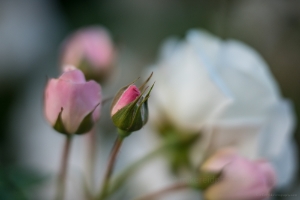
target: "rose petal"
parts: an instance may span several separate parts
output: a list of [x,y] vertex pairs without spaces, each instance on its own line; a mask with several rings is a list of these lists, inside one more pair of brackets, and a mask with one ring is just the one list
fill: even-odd
[[215,154],[203,165],[206,170],[215,169],[222,167],[222,172],[221,179],[216,182],[203,192],[207,199],[222,200],[259,200],[266,199],[274,185],[274,171],[271,165],[264,161],[251,161],[234,153],[232,150],[225,149],[220,151]]
[[114,115],[117,111],[121,109],[135,100],[140,94],[140,92],[138,88],[134,85],[130,85],[123,93],[120,97],[116,104],[114,106],[112,110],[111,115]]
[[84,83],[86,82],[84,74],[79,70],[75,69],[76,70],[69,70],[63,73],[59,78],[59,80],[72,81],[70,82],[77,83]]
[[62,65],[69,64],[78,66],[83,59],[87,59],[89,63],[91,63],[93,68],[94,66],[96,70],[105,67],[109,67],[113,61],[114,53],[113,45],[112,41],[108,32],[105,28],[101,27],[93,26],[95,27],[88,27],[80,30],[76,32],[68,38],[64,45],[62,61]]
[[273,167],[270,163],[265,160],[258,160],[260,161],[256,161],[256,162],[265,175],[266,176],[266,180],[269,187],[272,188],[276,185],[277,180],[276,179],[276,173]]

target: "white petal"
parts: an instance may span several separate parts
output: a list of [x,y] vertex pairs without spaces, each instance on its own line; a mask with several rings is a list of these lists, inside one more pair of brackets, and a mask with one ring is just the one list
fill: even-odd
[[265,63],[258,54],[249,47],[237,41],[226,41],[223,45],[220,51],[217,67],[218,75],[222,77],[223,81],[230,90],[235,102],[232,107],[227,110],[223,117],[226,118],[253,117],[266,115],[271,106],[277,103],[279,99],[278,89],[276,84],[267,68]]
[[278,157],[285,147],[286,144],[290,142],[295,125],[294,117],[291,103],[288,101],[281,101],[276,105],[268,112],[268,116],[267,121],[264,126],[260,138],[260,152],[261,156],[264,156],[270,158],[274,158]]
[[214,111],[231,101],[230,97],[217,86],[214,83],[208,74],[209,72],[206,70],[205,65],[197,53],[196,53],[191,45],[181,43],[172,53],[171,59],[163,60],[155,69],[153,78],[156,80],[156,85],[151,96],[151,101],[156,102],[167,116],[173,123],[186,128],[195,129],[199,129],[208,118]]

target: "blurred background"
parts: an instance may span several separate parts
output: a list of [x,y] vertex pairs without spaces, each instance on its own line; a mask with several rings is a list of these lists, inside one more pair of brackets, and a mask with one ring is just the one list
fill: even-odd
[[[42,130],[37,137],[43,137],[43,130],[36,127],[46,127],[42,112],[43,90],[48,77],[57,77],[59,73],[59,58],[61,45],[65,37],[81,27],[92,25],[101,25],[107,28],[111,34],[119,52],[117,64],[123,76],[115,77],[112,84],[104,85],[104,96],[114,93],[119,86],[127,83],[139,76],[143,69],[156,60],[161,42],[170,36],[184,36],[187,31],[192,28],[203,28],[224,39],[231,38],[240,40],[256,49],[268,63],[273,74],[280,86],[283,96],[293,101],[299,125],[300,101],[300,1],[292,0],[166,0],[72,0],[0,0],[0,167],[0,199],[25,199],[29,190],[48,176],[35,169],[35,165],[26,165],[26,161],[31,159],[30,153],[38,151],[43,148],[52,148],[36,145],[34,150],[30,150],[26,153],[21,151],[24,141],[31,137],[33,131]],[[104,118],[102,124],[107,124],[102,128],[107,132],[112,131],[113,127],[108,118]],[[293,136],[299,148],[300,138],[300,130],[298,125]],[[108,114],[108,106],[103,109]],[[34,143],[39,143],[38,138]],[[298,172],[298,181],[300,177]]]

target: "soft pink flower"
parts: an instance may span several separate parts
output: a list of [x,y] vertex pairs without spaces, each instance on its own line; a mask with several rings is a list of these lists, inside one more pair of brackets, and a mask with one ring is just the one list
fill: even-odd
[[67,38],[63,46],[61,64],[64,71],[64,66],[69,65],[73,65],[77,67],[83,71],[87,79],[93,79],[102,78],[107,75],[111,70],[114,61],[115,55],[115,50],[110,36],[108,32],[105,28],[98,26],[93,26],[85,28],[79,30]]
[[51,79],[49,80],[45,89],[45,116],[52,126],[54,126],[62,109],[63,109],[61,117],[64,128],[66,132],[70,134],[77,133],[78,129],[82,122],[85,117],[92,112],[92,118],[95,122],[99,118],[101,97],[101,88],[99,84],[94,81],[88,81],[87,83],[83,74],[80,70],[69,70],[61,75],[58,79]]
[[140,95],[141,94],[139,89],[134,85],[130,85],[121,95],[117,101],[113,106],[111,110],[111,116],[112,116],[118,111],[132,102],[137,99]]
[[261,160],[255,161],[251,161],[247,159],[236,154],[235,150],[229,149],[223,149],[218,152],[209,158],[202,166],[202,170],[213,171],[223,171],[220,179],[205,190],[204,193],[205,198],[209,200],[259,200],[268,199],[269,196],[272,189],[275,185],[275,172],[272,166],[266,161]]

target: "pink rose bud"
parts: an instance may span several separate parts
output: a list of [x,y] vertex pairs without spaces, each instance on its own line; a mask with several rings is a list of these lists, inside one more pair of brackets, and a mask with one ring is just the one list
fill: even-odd
[[221,177],[214,183],[207,188],[204,192],[205,199],[220,200],[259,200],[268,199],[269,196],[272,189],[275,185],[275,172],[271,164],[266,161],[251,161],[247,159],[236,154],[235,150],[229,149],[223,149],[215,154],[206,161],[201,168],[203,171],[220,172],[221,170]]
[[137,99],[140,95],[141,94],[139,89],[134,85],[129,85],[124,92],[123,91],[120,97],[115,104],[112,109],[111,114],[112,116],[118,111],[132,102]]
[[[141,129],[145,125],[148,119],[148,104],[147,102],[154,84],[152,86],[148,92],[144,97],[143,95],[146,90],[144,87],[150,79],[152,75],[152,73],[140,88],[133,84],[128,85],[120,89],[118,93],[115,96],[111,108],[111,113],[112,119],[115,125],[126,134],[123,136],[126,136],[132,132]],[[143,92],[140,91],[143,90]]]
[[94,81],[90,81],[86,82],[84,75],[80,70],[75,70],[69,69],[69,71],[65,72],[57,79],[50,79],[47,84],[45,90],[45,103],[44,101],[46,119],[50,122],[54,129],[61,133],[68,134],[80,134],[88,132],[93,126],[95,121],[98,120],[100,113],[101,92],[101,88],[99,84]]
[[78,68],[83,71],[87,80],[93,79],[99,82],[104,81],[108,77],[112,70],[113,63],[115,59],[115,50],[110,36],[108,32],[105,28],[98,26],[82,28],[67,38],[63,45],[61,63],[65,72],[65,66],[70,65],[76,66]]

